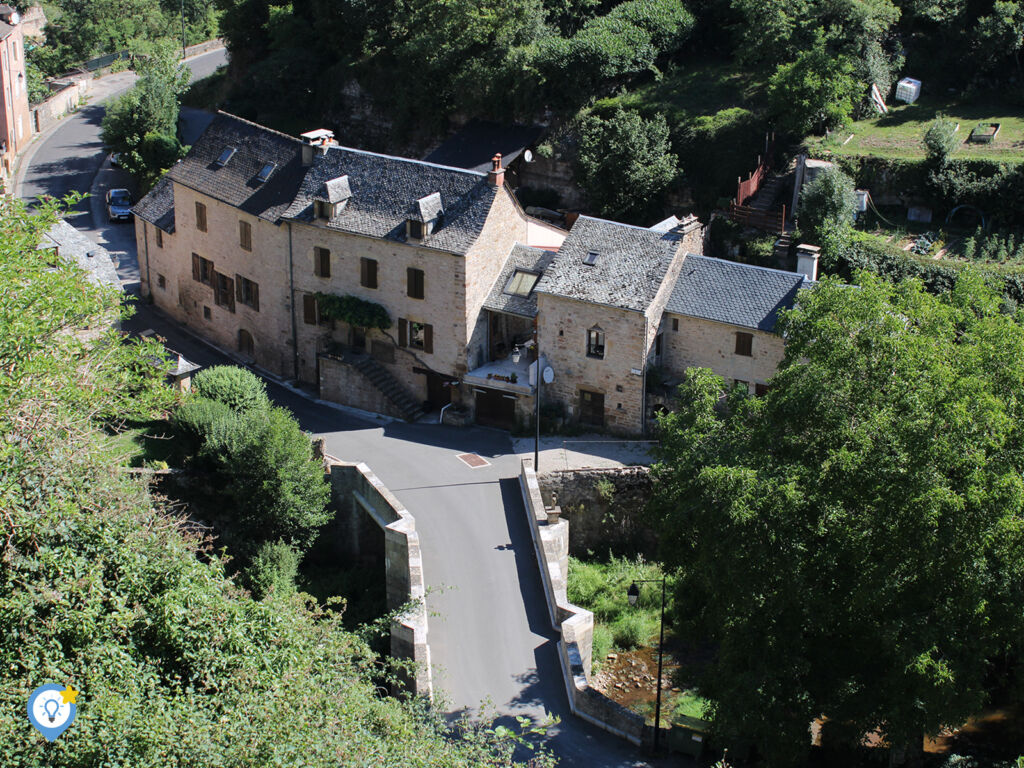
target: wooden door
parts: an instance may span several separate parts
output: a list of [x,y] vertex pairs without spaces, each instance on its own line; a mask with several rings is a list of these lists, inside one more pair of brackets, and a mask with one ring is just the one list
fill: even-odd
[[597,393],[584,390],[580,390],[580,422],[591,426],[604,427],[604,395],[601,393]]

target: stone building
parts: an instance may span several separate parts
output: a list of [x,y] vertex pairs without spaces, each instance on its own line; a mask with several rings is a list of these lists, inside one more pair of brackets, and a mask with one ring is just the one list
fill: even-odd
[[32,126],[25,67],[24,38],[18,12],[9,5],[0,4],[0,181],[7,188],[12,174],[15,155],[32,139]]
[[446,416],[507,428],[532,420],[539,377],[550,367],[554,379],[543,387],[543,402],[561,409],[566,420],[621,433],[643,433],[651,413],[646,379],[655,366],[678,378],[688,366],[705,365],[729,380],[763,386],[781,358],[782,340],[773,334],[778,309],[791,305],[805,277],[701,257],[703,229],[695,218],[672,219],[647,229],[581,215],[567,232],[526,215],[506,183],[500,154],[485,173],[339,147],[329,131],[312,131],[297,139],[220,112],[190,151],[134,209],[143,290],[160,309],[248,363],[315,387],[323,398],[408,419],[452,405]]

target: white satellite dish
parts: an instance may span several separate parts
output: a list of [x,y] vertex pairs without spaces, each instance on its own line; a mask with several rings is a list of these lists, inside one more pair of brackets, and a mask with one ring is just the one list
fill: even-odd
[[554,379],[554,373],[553,369],[549,366],[544,368],[542,375],[542,379],[545,384],[550,384]]
[[532,163],[534,158],[532,151],[528,149],[526,149],[523,154],[524,161],[527,163]]

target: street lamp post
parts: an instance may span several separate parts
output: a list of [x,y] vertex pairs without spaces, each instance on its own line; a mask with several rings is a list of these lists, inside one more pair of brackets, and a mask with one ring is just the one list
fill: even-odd
[[181,0],[180,9],[181,7],[181,29],[182,47],[183,51],[182,56],[183,60],[187,56],[186,35],[184,0]]
[[654,723],[655,727],[654,738],[654,751],[657,752],[660,744],[660,722],[662,687],[663,656],[666,592],[666,579],[663,575],[662,579],[642,579],[633,581],[627,592],[627,596],[630,606],[635,606],[638,600],[640,592],[638,584],[643,583],[654,583],[661,582],[661,610],[658,655],[658,669],[657,680],[656,703]]

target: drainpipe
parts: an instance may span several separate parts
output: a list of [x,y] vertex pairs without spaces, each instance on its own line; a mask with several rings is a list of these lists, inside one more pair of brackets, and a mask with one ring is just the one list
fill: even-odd
[[644,355],[641,362],[641,372],[642,370],[641,383],[642,388],[641,397],[641,437],[646,437],[647,432],[646,425],[646,392],[647,356],[649,327],[649,323],[644,313]]
[[292,227],[291,222],[287,222],[288,232],[289,287],[290,310],[291,318],[293,349],[293,373],[295,381],[299,381],[299,358],[297,336],[297,329],[295,313],[295,294],[294,285],[293,262]]
[[[150,279],[150,272],[148,254],[148,226],[146,222],[143,222],[144,247],[143,251],[145,260],[145,284],[147,293],[146,295],[152,296],[152,291]],[[140,285],[140,294],[142,293]]]

